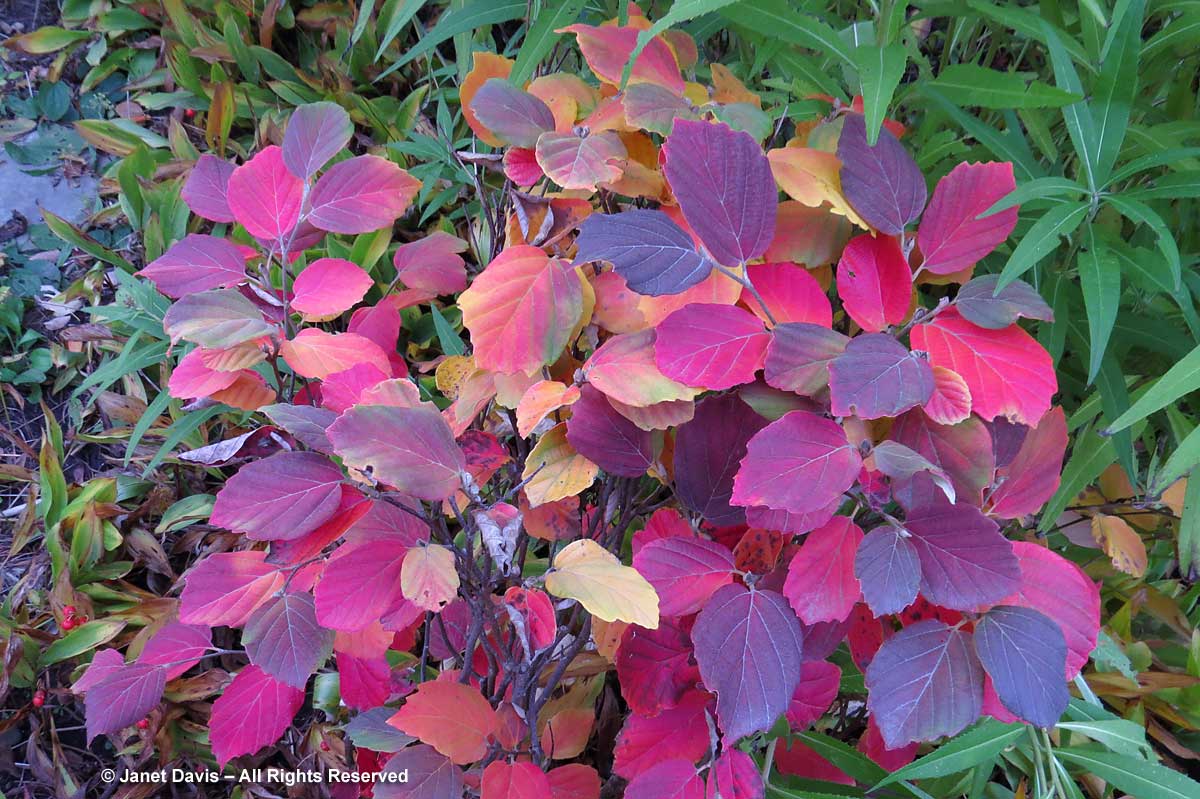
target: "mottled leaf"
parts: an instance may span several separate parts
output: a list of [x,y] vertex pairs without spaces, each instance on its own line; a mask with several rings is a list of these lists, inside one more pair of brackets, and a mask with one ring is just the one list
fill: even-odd
[[320,176],[312,190],[309,200],[310,210],[306,220],[320,230],[350,234],[370,232],[391,226],[394,221],[405,213],[421,186],[421,182],[387,159],[371,155],[360,155],[333,165]]
[[235,285],[246,279],[244,255],[233,244],[222,238],[200,234],[189,234],[171,246],[168,250],[137,273],[153,282],[160,292],[172,298],[178,298],[198,292]]
[[293,175],[306,180],[310,178],[348,144],[353,133],[353,125],[349,116],[343,108],[333,102],[318,102],[299,106],[293,112],[288,122],[282,146],[282,159]]
[[844,352],[850,340],[844,334],[816,324],[797,322],[779,324],[772,329],[765,360],[764,377],[768,385],[782,390],[791,391],[807,396],[814,396],[829,383],[829,364]]
[[246,534],[256,540],[291,540],[307,534],[326,521],[339,506],[343,476],[341,470],[323,455],[307,452],[280,452],[268,458],[247,463],[219,491],[210,519],[211,524]]

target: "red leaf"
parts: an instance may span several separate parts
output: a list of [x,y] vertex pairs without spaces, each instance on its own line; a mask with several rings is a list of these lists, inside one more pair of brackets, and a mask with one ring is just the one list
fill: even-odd
[[[560,33],[574,33],[577,37],[579,48],[592,71],[604,82],[615,85],[621,84],[622,73],[636,45],[640,31],[635,27],[599,26],[576,24],[556,31]],[[682,95],[685,87],[675,57],[670,48],[660,37],[651,40],[633,64],[630,79],[631,83],[656,83]]]
[[189,234],[173,245],[164,253],[136,274],[152,280],[161,293],[173,298],[177,298],[202,291],[236,285],[245,279],[245,259],[240,251],[230,242],[222,238],[199,234]]
[[289,540],[301,537],[326,521],[336,510],[340,502],[343,477],[341,470],[325,456],[308,452],[281,452],[263,460],[246,463],[218,492],[210,519],[211,524],[246,534],[249,538],[257,540]]
[[535,149],[512,147],[505,150],[502,163],[504,174],[518,186],[523,187],[531,187],[545,175],[536,158]]
[[289,170],[298,177],[307,180],[348,144],[353,133],[353,125],[349,116],[344,109],[332,102],[316,102],[297,107],[288,121],[282,148],[282,157]]
[[972,610],[999,600],[1011,593],[1018,585],[1020,570],[1010,542],[1000,533],[997,524],[971,505],[950,503],[939,494],[929,503],[908,513],[904,523],[921,564],[921,593],[932,603],[956,610]]
[[411,735],[428,744],[457,764],[471,763],[482,758],[486,752],[488,738],[497,730],[498,720],[495,712],[485,698],[475,688],[446,680],[436,680],[421,684],[414,693],[409,695],[400,709],[387,722],[405,733]]
[[733,581],[734,558],[728,548],[718,543],[688,536],[663,538],[644,545],[634,556],[633,565],[654,587],[660,598],[660,614],[667,616],[683,616],[698,612],[717,589]]
[[315,597],[317,618],[322,625],[337,630],[359,630],[381,617],[401,598],[399,579],[403,559],[409,547],[417,543],[410,535],[392,535],[377,537],[369,542],[355,544],[347,543],[337,549],[325,565],[321,580],[316,586]]
[[730,504],[735,475],[746,452],[747,443],[753,435],[765,426],[765,420],[734,394],[707,396],[696,405],[693,419],[677,428],[674,453],[675,489],[681,503],[687,508],[699,513],[710,523],[720,525],[738,524],[745,521],[745,510]]
[[1062,629],[1068,648],[1066,660],[1066,680],[1072,680],[1087,662],[1097,640],[1100,620],[1100,596],[1098,587],[1077,565],[1057,554],[1035,543],[1013,542],[1012,546],[1020,567],[1020,583],[1016,591],[996,604],[1016,605],[1037,610],[1054,620]]
[[375,405],[354,407],[342,414],[329,428],[327,432],[335,450],[349,466],[359,469],[370,468],[378,479],[414,497],[431,501],[448,499],[460,486],[460,473],[465,467],[465,460],[448,426],[439,413],[428,407],[405,408]]
[[297,688],[304,688],[308,678],[327,660],[332,651],[334,633],[318,624],[312,595],[306,592],[291,592],[280,595],[262,606],[248,619],[241,639],[251,662],[275,679]]
[[180,620],[185,623],[236,627],[242,625],[254,610],[271,596],[284,584],[284,575],[274,566],[265,562],[265,553],[258,550],[212,554],[202,559],[184,577],[185,585],[180,598]]
[[166,680],[175,679],[199,662],[204,655],[212,648],[210,627],[206,626],[172,622],[157,631],[146,644],[138,658],[137,663],[149,665],[160,665],[166,667]]
[[786,391],[792,391],[807,396],[816,396],[829,382],[829,364],[844,352],[850,340],[841,333],[822,326],[809,323],[798,322],[794,323],[782,323],[773,328],[766,355],[764,377],[769,386]]
[[303,328],[293,339],[282,342],[281,353],[286,362],[299,375],[310,378],[323,379],[334,373],[343,371],[361,363],[367,363],[390,375],[390,362],[386,352],[371,340],[357,334],[348,332],[331,334],[318,328]]
[[875,762],[889,772],[895,771],[913,761],[919,748],[919,744],[913,743],[894,749],[887,748],[883,741],[877,725],[873,717],[868,717],[868,726],[866,731],[860,739],[857,748]]
[[[781,262],[775,263],[754,264],[747,267],[747,276],[766,304],[776,323],[809,323],[828,328],[832,326],[832,309],[830,301],[821,286],[808,270],[794,263]],[[766,323],[771,321],[749,290],[743,290],[741,302]]]
[[168,391],[172,397],[188,399],[192,398],[207,397],[232,385],[237,379],[240,371],[220,371],[209,368],[203,363],[204,353],[213,351],[196,348],[185,355],[171,373],[168,383]]
[[358,363],[344,370],[329,374],[321,383],[321,401],[324,406],[340,414],[361,401],[363,393],[388,379],[389,375],[372,363]]
[[762,777],[753,759],[743,751],[736,749],[726,749],[714,762],[707,776],[705,799],[762,799],[766,793]]
[[648,630],[637,625],[629,625],[623,634],[616,654],[616,668],[623,696],[633,712],[641,716],[652,717],[667,709],[675,707],[699,679],[699,672],[691,661],[692,649],[688,631],[675,620],[663,617],[657,630]]
[[989,498],[990,513],[1001,518],[1010,519],[1037,513],[1059,488],[1062,465],[1068,441],[1067,425],[1062,408],[1056,407],[1046,413],[1034,428],[1027,432],[1016,455],[1011,462],[998,469],[996,478],[997,488]]
[[854,780],[811,748],[798,740],[794,739],[790,741],[781,740],[775,751],[775,763],[780,773],[817,781],[847,785],[854,785]]
[[974,164],[963,162],[938,182],[917,233],[917,243],[924,258],[922,268],[937,275],[949,275],[972,266],[1006,239],[1017,223],[1018,207],[1013,207],[982,219],[977,217],[1016,188],[1012,164],[991,162]]
[[508,763],[503,761],[493,761],[483,770],[481,786],[481,799],[552,799],[551,787],[546,774],[534,764],[529,762]]
[[318,180],[313,188],[310,199],[311,210],[306,220],[321,230],[349,234],[370,232],[391,226],[394,221],[405,213],[422,184],[391,161],[377,156],[361,155],[332,165]]
[[653,464],[654,456],[651,433],[640,429],[614,409],[605,395],[589,384],[582,386],[580,399],[572,406],[572,413],[567,422],[567,441],[577,452],[611,474],[629,477],[639,477]]
[[85,702],[87,737],[88,744],[98,735],[111,735],[145,717],[161,700],[165,685],[166,668],[160,665],[139,663],[112,669],[86,691]]
[[391,669],[384,657],[367,658],[348,653],[336,652],[336,662],[339,679],[339,691],[342,701],[349,707],[362,710],[367,710],[382,705],[391,695]]
[[864,234],[851,239],[843,252],[837,268],[837,289],[846,311],[854,321],[867,332],[878,332],[890,325],[898,325],[907,318],[912,302],[912,273],[896,239],[886,236],[875,236]]
[[914,741],[929,741],[956,734],[979,717],[982,707],[984,673],[968,632],[950,627],[938,621],[929,620],[904,628],[883,644],[867,669],[868,707],[878,725],[885,744],[890,748],[897,748]]
[[896,416],[927,401],[934,390],[933,370],[925,359],[909,351],[893,337],[885,334],[863,334],[851,339],[843,353],[829,364],[831,409],[835,417],[855,415],[862,419],[874,419]]
[[626,787],[624,793],[625,799],[704,799],[705,787],[693,763],[686,760],[674,759],[661,762],[632,779]]
[[824,660],[806,660],[803,664],[800,681],[791,698],[786,714],[789,723],[794,731],[803,731],[826,712],[838,694],[842,670],[836,665]]
[[284,164],[281,148],[274,144],[264,148],[249,161],[236,168],[229,177],[227,200],[233,215],[251,235],[274,242],[284,240],[298,222],[304,193],[303,181],[291,173]]
[[255,752],[260,748],[276,741],[290,725],[296,713],[304,703],[305,693],[271,677],[256,666],[248,666],[240,672],[213,704],[209,727],[213,753],[222,768],[234,757]]
[[617,740],[614,752],[614,772],[627,779],[633,779],[659,762],[672,759],[680,759],[695,762],[708,753],[710,745],[706,713],[710,705],[711,696],[695,690],[685,696],[675,707],[664,710],[656,716],[648,717],[632,714],[627,717]]
[[878,231],[888,235],[897,235],[921,214],[927,197],[925,181],[913,158],[893,134],[885,128],[881,129],[875,146],[868,146],[864,118],[858,114],[849,114],[844,117],[842,130],[838,140],[837,155],[842,164],[840,175],[842,189],[846,198],[863,219]]
[[862,530],[847,517],[835,517],[831,522],[809,533],[799,551],[791,560],[783,593],[801,620],[808,624],[824,621],[840,621],[847,618],[861,597],[860,586],[854,572],[855,555],[863,538]]
[[955,372],[944,367],[937,366],[933,368],[934,391],[923,406],[926,415],[936,424],[951,425],[964,421],[969,417],[972,406],[970,391],[962,377]]
[[181,197],[192,212],[210,221],[228,223],[236,220],[227,200],[227,190],[230,177],[235,170],[235,166],[227,161],[210,154],[202,154],[192,169],[181,191]]
[[341,313],[361,301],[373,284],[373,280],[367,272],[352,262],[338,258],[319,258],[307,266],[297,277],[293,285],[294,295],[290,304],[294,310],[314,316],[327,316]]
[[465,241],[443,231],[435,232],[413,242],[401,245],[396,250],[393,261],[398,274],[406,286],[445,295],[458,293],[467,287],[467,277],[464,260],[459,254],[468,248]]
[[746,455],[734,480],[732,503],[745,506],[765,505],[770,508],[800,514],[821,510],[837,499],[855,482],[863,462],[857,449],[849,443],[842,428],[830,420],[806,411],[793,411],[759,431],[749,442]]
[[599,775],[593,767],[581,764],[568,764],[550,770],[547,775],[550,784],[552,799],[599,799],[601,787]]
[[974,412],[987,421],[1003,415],[1012,421],[1033,425],[1049,410],[1052,398],[1058,387],[1051,357],[1027,332],[1015,325],[999,330],[980,328],[965,319],[952,307],[930,322],[913,327],[911,338],[913,348],[929,352],[932,365],[949,368],[962,376],[970,390]]
[[717,262],[731,268],[762,256],[774,237],[778,194],[770,164],[757,141],[749,133],[733,130],[725,124],[680,119],[662,147],[663,169],[687,222]]
[[802,634],[799,623],[783,596],[770,590],[750,590],[734,583],[718,590],[697,618],[692,636],[704,686],[718,694],[717,718],[726,739],[731,743],[749,734],[768,729],[786,709],[800,677]]
[[874,616],[866,604],[860,604],[854,610],[851,617],[851,625],[847,636],[847,640],[852,659],[859,670],[864,672],[884,640],[884,634],[882,624]]
[[522,618],[533,650],[538,651],[554,643],[557,626],[555,612],[552,601],[546,593],[536,589],[528,589],[518,586],[513,586],[506,590],[504,602]]
[[769,337],[759,319],[737,306],[694,303],[673,312],[656,327],[655,360],[663,374],[686,385],[712,390],[720,390],[753,381],[757,371],[763,364]]

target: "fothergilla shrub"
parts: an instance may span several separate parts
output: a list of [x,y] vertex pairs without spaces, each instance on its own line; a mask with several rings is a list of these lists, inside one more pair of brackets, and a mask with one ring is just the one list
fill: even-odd
[[[184,574],[176,619],[151,636],[135,662],[103,649],[75,687],[86,694],[88,734],[118,736],[160,703],[171,682],[214,652],[241,666],[210,709],[211,750],[220,765],[277,741],[309,700],[307,686],[335,679],[349,738],[385,768],[421,775],[426,792],[378,795],[543,799],[599,796],[605,780],[632,799],[764,796],[763,766],[811,777],[814,752],[780,737],[810,727],[838,700],[845,670],[862,670],[867,702],[841,704],[857,722],[859,748],[890,769],[913,758],[917,744],[955,734],[985,715],[1047,727],[1057,721],[1098,634],[1099,592],[1082,571],[1022,530],[1057,488],[1068,433],[1050,357],[1019,319],[1049,319],[1049,309],[1026,283],[973,273],[979,261],[1007,240],[1016,222],[1011,164],[962,163],[931,190],[889,121],[875,134],[855,107],[836,105],[784,146],[763,151],[774,130],[753,93],[714,65],[712,88],[684,81],[678,40],[651,39],[618,92],[637,28],[571,26],[601,90],[567,74],[511,85],[504,58],[479,59],[462,90],[466,118],[481,140],[506,150],[491,162],[508,179],[503,249],[469,277],[463,240],[442,231],[399,246],[386,290],[328,235],[386,230],[407,209],[420,184],[379,156],[340,157],[351,135],[349,118],[330,103],[299,108],[282,139],[238,167],[206,156],[188,178],[183,197],[201,218],[240,226],[258,246],[192,233],[143,271],[174,303],[164,322],[171,339],[189,344],[170,381],[172,395],[258,411],[269,422],[184,457],[213,468],[239,463],[217,494],[209,523],[237,535]],[[410,364],[397,350],[404,308],[459,308],[470,354],[440,312],[440,357]],[[212,646],[215,627],[240,631],[233,650]]]

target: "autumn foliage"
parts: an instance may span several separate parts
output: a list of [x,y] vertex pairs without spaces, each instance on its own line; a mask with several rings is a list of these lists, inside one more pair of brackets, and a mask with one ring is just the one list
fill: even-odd
[[[972,275],[976,263],[1009,239],[1018,210],[999,202],[1016,187],[1009,163],[962,163],[931,186],[888,121],[871,147],[863,115],[841,104],[783,146],[762,147],[774,134],[753,93],[714,65],[712,88],[685,81],[686,36],[652,38],[618,91],[637,28],[570,26],[602,88],[563,73],[512,85],[505,58],[481,58],[462,91],[467,119],[480,140],[504,149],[492,164],[513,184],[501,246],[488,263],[466,264],[466,241],[444,230],[398,246],[390,283],[360,268],[332,236],[390,230],[421,188],[405,169],[378,155],[346,155],[352,124],[335,104],[299,107],[281,139],[238,166],[204,155],[182,193],[194,214],[239,235],[191,233],[141,272],[174,301],[164,325],[182,356],[169,382],[172,395],[256,412],[249,433],[188,454],[188,460],[229,471],[209,521],[238,535],[236,546],[207,554],[183,577],[177,618],[153,634],[134,663],[104,649],[74,688],[86,694],[88,734],[116,736],[159,704],[170,684],[214,651],[212,628],[233,628],[244,664],[211,707],[211,749],[220,766],[276,741],[306,704],[314,675],[337,674],[341,703],[380,728],[379,758],[423,778],[405,797],[595,799],[610,779],[632,799],[763,796],[761,754],[782,731],[806,729],[837,700],[843,670],[828,658],[844,644],[865,680],[867,712],[857,746],[888,769],[912,759],[917,744],[957,733],[983,715],[1053,726],[1097,637],[1100,595],[1084,573],[1021,529],[1057,489],[1068,433],[1050,357],[1020,319],[1049,319],[1049,309],[1025,283]],[[470,348],[457,354],[447,312],[437,361],[416,361],[398,347],[407,308],[460,309]],[[769,747],[775,769],[826,779],[834,767],[799,743]],[[599,702],[621,707],[616,738],[597,724]]]

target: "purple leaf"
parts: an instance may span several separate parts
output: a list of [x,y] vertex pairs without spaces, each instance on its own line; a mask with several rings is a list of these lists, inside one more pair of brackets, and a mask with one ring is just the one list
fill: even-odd
[[165,688],[166,670],[162,665],[138,663],[114,669],[86,691],[85,702],[87,738],[89,744],[97,735],[110,735],[144,718],[161,700]]
[[748,440],[765,425],[766,421],[734,394],[709,396],[696,404],[693,419],[678,427],[675,442],[675,489],[680,502],[689,509],[700,514],[710,523],[718,526],[739,524],[745,521],[745,509],[730,505],[734,477],[745,454]]
[[657,296],[677,294],[704,280],[712,270],[712,262],[697,251],[691,237],[662,211],[635,209],[616,214],[592,214],[582,223],[577,240],[578,253],[574,261],[576,265],[592,261],[606,261],[612,263],[616,272],[625,280],[630,290],[642,295]]
[[895,481],[909,480],[919,473],[927,472],[932,480],[945,494],[950,502],[956,502],[956,493],[953,484],[946,473],[923,456],[906,446],[895,441],[886,440],[874,446],[872,452],[877,470]]
[[[955,490],[956,499],[978,506],[982,501],[984,489],[990,484],[995,466],[992,439],[986,426],[975,416],[954,425],[940,425],[934,422],[921,409],[913,409],[898,418],[892,428],[891,438],[917,452],[947,474]],[[901,494],[897,498],[907,507],[913,507],[912,503],[907,503]]]
[[572,414],[567,423],[567,441],[574,449],[610,474],[629,477],[638,477],[645,473],[655,460],[650,431],[643,431],[615,410],[605,395],[586,383],[581,390],[581,397],[572,407]]
[[784,597],[776,592],[764,590],[753,591],[739,584],[730,584],[718,590],[697,617],[692,638],[704,686],[717,694],[717,717],[726,741],[730,744],[747,735],[767,729],[785,712],[801,676],[802,658],[802,633],[800,623]]
[[334,102],[318,102],[297,107],[288,123],[282,146],[282,156],[287,169],[298,178],[308,180],[334,156],[348,144],[353,133],[353,125],[347,112]]
[[990,609],[976,625],[974,636],[976,652],[984,668],[992,679],[997,695],[1008,710],[1024,720],[1043,728],[1053,727],[1067,707],[1070,697],[1064,678],[1067,649],[1062,629],[1042,612],[1025,607],[1002,605]]
[[234,245],[225,239],[203,234],[189,234],[137,273],[153,282],[160,292],[172,298],[178,298],[198,292],[235,285],[246,279],[244,256]]
[[541,99],[514,86],[506,80],[499,78],[490,78],[480,87],[471,102],[471,110],[480,122],[500,139],[514,146],[533,149],[541,133],[555,129],[555,122],[552,112]]
[[676,118],[693,120],[698,117],[689,102],[665,87],[652,83],[637,83],[627,87],[622,98],[622,103],[627,121],[634,126],[666,136],[671,133]]
[[685,536],[673,536],[653,541],[642,547],[634,557],[633,565],[651,584],[660,597],[660,613],[665,616],[683,616],[698,612],[706,603],[715,590],[732,581],[735,564],[732,552],[725,546],[717,542]]
[[999,280],[999,275],[984,275],[968,281],[959,291],[955,300],[955,305],[963,317],[977,326],[989,329],[1002,329],[1016,322],[1018,318],[1023,317],[1051,322],[1054,318],[1052,309],[1032,286],[1021,280],[1017,279],[1006,285],[997,294],[995,290]]
[[195,625],[172,621],[163,627],[149,640],[139,656],[137,662],[146,665],[160,665],[166,667],[166,680],[173,680],[198,663],[211,648],[211,629],[205,625]]
[[276,424],[295,437],[307,447],[321,452],[332,453],[332,447],[325,430],[337,419],[338,414],[330,410],[313,406],[278,403],[258,409]]
[[446,757],[427,745],[418,744],[400,750],[389,759],[383,771],[390,773],[408,772],[409,779],[406,783],[381,781],[374,785],[373,794],[377,799],[460,799],[464,791],[463,770]]
[[900,612],[916,599],[921,579],[921,569],[916,550],[906,536],[898,529],[889,525],[884,525],[870,532],[860,545],[855,560],[855,573],[862,587],[864,597],[873,614],[877,617]]
[[247,621],[243,634],[243,644],[252,663],[274,678],[292,687],[303,688],[308,678],[331,655],[334,636],[333,631],[321,627],[317,620],[313,596],[308,593],[293,592],[279,596],[260,607]]
[[850,619],[834,622],[820,622],[811,625],[801,624],[804,643],[804,662],[822,661],[831,655],[846,638],[851,626],[854,615]]
[[952,504],[939,494],[933,494],[930,502],[909,512],[904,526],[912,535],[911,542],[920,560],[922,576],[921,593],[933,604],[957,610],[974,610],[980,606],[1001,600],[1016,590],[1020,580],[1020,566],[1010,543],[1000,532],[997,524],[972,505]]
[[955,734],[980,717],[983,701],[984,673],[971,641],[970,634],[935,620],[926,620],[904,628],[883,643],[866,670],[869,709],[888,748],[895,749],[914,741],[928,741]]
[[851,339],[844,352],[830,363],[829,368],[832,412],[837,416],[855,415],[863,419],[893,417],[927,401],[934,390],[933,371],[927,360],[909,351],[892,336],[884,334],[864,334]]
[[768,159],[752,136],[744,132],[736,132],[724,124],[678,120],[663,146],[664,172],[688,223],[714,258],[725,266],[735,266],[760,256],[765,252],[774,237],[777,209],[778,192]]
[[324,523],[336,510],[340,502],[343,476],[341,470],[325,456],[306,452],[282,452],[268,458],[246,464],[218,492],[210,519],[211,524],[245,534],[255,540],[289,540],[301,537]]
[[842,163],[840,174],[842,189],[848,201],[863,219],[877,230],[888,235],[898,235],[922,213],[927,197],[927,188],[923,177],[914,160],[901,143],[885,128],[881,129],[876,146],[870,147],[867,143],[864,118],[856,113],[845,116],[836,154]]
[[233,222],[235,218],[228,204],[227,193],[229,178],[235,169],[235,165],[210,154],[203,154],[199,159],[188,176],[181,191],[181,197],[185,203],[195,214],[211,221],[228,223]]
[[794,513],[784,510],[776,510],[763,506],[746,507],[746,522],[750,527],[768,530],[776,530],[784,533],[803,534],[822,526],[831,520],[842,504],[842,497],[838,497],[825,508],[806,513]]
[[844,352],[850,340],[843,334],[819,325],[803,322],[778,324],[772,330],[766,356],[764,376],[768,385],[782,390],[791,391],[807,396],[814,396],[829,383],[829,364]]

